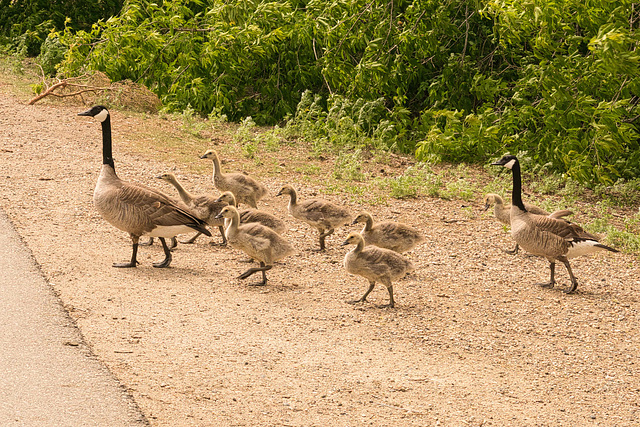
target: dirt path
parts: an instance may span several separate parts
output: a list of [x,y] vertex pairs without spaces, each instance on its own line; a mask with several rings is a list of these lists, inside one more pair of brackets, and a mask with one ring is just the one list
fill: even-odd
[[[460,202],[426,198],[367,207],[377,217],[410,221],[425,232],[430,242],[409,254],[418,266],[417,272],[395,285],[397,309],[377,308],[388,300],[384,287],[374,290],[369,303],[353,306],[344,302],[361,296],[366,287],[364,279],[346,275],[341,264],[346,249],[337,246],[352,227],[342,229],[328,239],[328,252],[320,254],[306,250],[315,244],[315,235],[285,214],[286,201],[273,196],[284,182],[271,174],[263,180],[271,191],[263,207],[286,219],[290,230],[285,234],[299,252],[271,270],[267,287],[250,287],[234,278],[247,267],[238,251],[211,247],[204,238],[192,246],[179,245],[170,269],[155,270],[150,263],[163,257],[159,245],[141,249],[139,269],[113,269],[110,263],[129,259],[129,238],[102,220],[92,207],[92,193],[101,162],[100,125],[76,115],[83,107],[29,106],[4,93],[0,97],[0,201],[94,351],[130,391],[151,423],[158,426],[208,425],[285,426],[373,425],[377,426],[480,425],[638,425],[640,421],[640,301],[640,269],[634,256],[614,254],[576,259],[572,264],[581,286],[574,296],[532,286],[549,275],[546,261],[504,254],[500,249],[512,245],[501,226],[487,215],[468,218],[460,212]],[[143,125],[142,118],[113,112],[116,167],[120,176],[171,191],[151,177],[175,165],[138,153],[128,144],[129,130]],[[211,191],[210,173],[192,174],[179,164],[176,171],[194,192]],[[313,188],[305,182],[294,182],[306,198]],[[558,268],[562,288],[568,280],[565,270]],[[242,158],[229,167],[242,169]],[[158,119],[148,118],[158,126],[168,126]],[[464,219],[446,224],[441,218]]]

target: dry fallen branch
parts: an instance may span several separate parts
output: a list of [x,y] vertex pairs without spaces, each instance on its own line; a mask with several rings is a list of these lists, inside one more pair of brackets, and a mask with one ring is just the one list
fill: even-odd
[[[50,86],[48,84],[42,68],[38,65],[40,67],[42,80],[45,90],[41,93],[29,101],[27,105],[32,105],[34,104],[43,98],[49,95],[62,98],[75,96],[87,92],[95,92],[99,91],[112,90],[112,87],[99,87],[82,84],[74,82],[86,77],[87,75],[65,79],[57,79],[57,83]],[[63,89],[68,87],[73,88],[83,88],[75,92],[61,94],[53,92],[59,88]]]

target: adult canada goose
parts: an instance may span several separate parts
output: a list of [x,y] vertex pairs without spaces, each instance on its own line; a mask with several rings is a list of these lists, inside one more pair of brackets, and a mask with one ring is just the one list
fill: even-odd
[[[228,203],[219,201],[214,197],[207,195],[202,195],[194,196],[183,187],[174,174],[170,173],[165,173],[156,177],[172,184],[177,190],[181,199],[191,210],[198,218],[206,222],[210,227],[218,227],[222,237],[223,241],[222,245],[226,245],[226,240],[223,219],[215,219],[215,217]],[[181,241],[181,243],[191,244],[203,233],[199,232],[187,241]]]
[[214,167],[212,180],[215,187],[221,192],[230,191],[235,195],[238,204],[244,203],[255,209],[257,206],[257,201],[264,197],[267,193],[267,188],[256,180],[250,176],[242,173],[222,173],[219,158],[217,154],[214,150],[208,150],[199,158],[204,159],[212,159]]
[[[246,210],[239,210],[240,219],[240,223],[243,224],[255,222],[261,224],[266,227],[270,228],[280,235],[286,231],[286,226],[284,221],[269,213],[261,210],[253,209],[248,209]],[[216,200],[235,207],[237,208],[237,203],[235,197],[231,192],[228,191],[221,194]]]
[[164,260],[152,265],[159,268],[168,267],[173,258],[164,238],[170,238],[182,233],[198,231],[210,236],[210,232],[205,228],[206,224],[186,208],[180,206],[170,198],[159,191],[140,184],[123,181],[116,175],[112,153],[110,114],[105,106],[95,106],[90,109],[77,115],[94,117],[101,122],[103,141],[103,165],[94,192],[93,200],[97,210],[105,220],[117,228],[129,233],[133,244],[132,254],[130,262],[124,263],[113,263],[114,268],[136,267],[139,238],[144,235],[154,237],[158,237],[162,244],[165,256]]
[[349,212],[346,208],[338,206],[330,202],[320,199],[310,199],[300,202],[297,201],[297,195],[295,190],[289,185],[284,185],[276,196],[287,194],[291,197],[288,206],[288,211],[293,217],[302,221],[317,229],[319,233],[319,237],[320,251],[325,250],[325,238],[333,233],[337,227],[346,224],[351,221],[351,216]]
[[392,250],[371,246],[365,247],[365,241],[359,233],[351,231],[342,245],[343,246],[355,243],[356,247],[345,255],[344,262],[345,269],[349,273],[361,276],[369,280],[369,287],[363,296],[358,300],[351,302],[353,303],[364,302],[374,287],[376,282],[379,282],[386,286],[388,291],[390,300],[388,307],[394,307],[393,287],[391,283],[414,270],[413,264],[403,256]]
[[367,212],[361,212],[355,219],[351,225],[364,222],[365,224],[360,234],[364,239],[366,245],[374,245],[383,248],[389,249],[399,253],[405,252],[410,250],[425,240],[424,236],[416,229],[408,225],[403,223],[387,221],[374,224],[373,218],[371,214]]
[[512,205],[510,213],[511,236],[525,250],[535,255],[544,257],[550,262],[550,281],[546,283],[541,283],[540,286],[552,288],[555,283],[555,264],[558,260],[565,265],[571,280],[571,286],[563,291],[570,294],[576,290],[578,283],[571,270],[569,259],[601,250],[606,250],[614,252],[618,250],[599,243],[596,237],[586,232],[579,226],[562,219],[553,218],[528,212],[521,199],[521,171],[518,159],[512,155],[506,155],[499,160],[491,164],[505,167],[511,170],[513,176]]
[[[484,202],[485,200],[484,211],[488,210],[494,204],[494,216],[502,223],[510,226],[510,217],[511,205],[505,205],[502,197],[497,194],[489,193],[485,195]],[[569,210],[558,210],[550,213],[538,207],[524,202],[525,209],[530,213],[540,215],[549,216],[553,218],[562,218],[573,214],[573,212]],[[519,246],[516,242],[516,247],[512,250],[504,250],[506,253],[514,255],[518,253]]]
[[230,219],[225,232],[228,243],[234,248],[242,250],[251,258],[259,261],[261,267],[254,267],[247,270],[238,277],[240,279],[245,279],[257,272],[262,272],[262,281],[256,285],[265,285],[267,281],[266,272],[273,267],[273,263],[289,255],[293,254],[294,250],[290,244],[276,232],[269,228],[257,223],[240,224],[240,217],[236,208],[232,206],[226,206],[217,216],[217,218],[226,218]]

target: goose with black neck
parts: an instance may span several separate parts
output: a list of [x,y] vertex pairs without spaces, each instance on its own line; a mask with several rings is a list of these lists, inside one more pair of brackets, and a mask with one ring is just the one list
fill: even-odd
[[502,166],[512,171],[513,184],[512,191],[512,204],[510,213],[511,235],[518,245],[531,254],[546,258],[550,264],[550,281],[538,284],[543,287],[553,287],[555,283],[555,266],[557,260],[565,265],[572,284],[563,292],[572,293],[577,289],[578,283],[570,267],[569,259],[603,250],[614,252],[618,251],[599,242],[597,237],[585,231],[578,225],[563,219],[534,214],[527,210],[522,200],[522,188],[520,164],[516,156],[506,155],[491,165]]
[[101,122],[102,130],[103,154],[103,165],[94,191],[93,200],[97,210],[104,219],[116,228],[129,233],[132,241],[132,256],[129,262],[112,264],[118,268],[129,268],[138,266],[137,255],[139,240],[140,236],[158,237],[162,244],[165,256],[164,260],[153,264],[154,267],[161,268],[168,267],[172,260],[172,255],[164,239],[174,237],[179,234],[195,231],[211,236],[204,221],[200,220],[192,213],[159,191],[146,186],[121,180],[116,174],[112,152],[111,122],[108,108],[98,105],[77,115],[92,117]]

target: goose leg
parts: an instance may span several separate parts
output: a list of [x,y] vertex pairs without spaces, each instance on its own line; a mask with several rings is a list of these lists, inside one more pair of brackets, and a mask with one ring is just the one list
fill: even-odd
[[160,268],[164,268],[169,267],[170,264],[172,260],[172,257],[170,249],[168,247],[164,238],[160,237],[159,239],[163,247],[165,258],[162,262],[152,263],[153,267]]
[[266,266],[264,262],[260,262],[260,267],[253,267],[249,269],[240,275],[237,279],[245,279],[258,272],[262,272],[262,281],[255,284],[252,286],[262,286],[266,285],[267,281],[266,272],[272,268],[272,265],[267,265]]
[[504,252],[511,255],[515,255],[517,254],[519,249],[519,245],[516,243],[515,248],[512,250],[504,250]]
[[129,268],[136,267],[138,263],[137,260],[137,254],[139,243],[139,237],[137,236],[131,235],[132,243],[133,241],[132,248],[132,252],[131,261],[128,263],[113,263],[113,267],[120,268]]
[[539,283],[536,285],[546,288],[551,288],[554,286],[555,282],[555,261],[553,262],[550,261],[550,281],[548,282],[543,283]]
[[372,290],[374,289],[375,283],[374,281],[370,281],[370,285],[368,289],[365,293],[360,299],[352,301],[349,301],[350,304],[353,304],[366,301],[366,299]]
[[198,237],[202,234],[201,232],[197,232],[194,236],[189,239],[184,241],[180,241],[180,243],[185,244],[193,244]]
[[567,270],[571,280],[571,286],[563,291],[564,292],[568,294],[572,293],[576,290],[578,285],[577,280],[573,274],[569,263],[568,259],[564,258],[559,260],[564,263],[564,264]]

